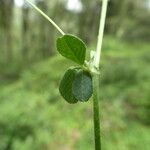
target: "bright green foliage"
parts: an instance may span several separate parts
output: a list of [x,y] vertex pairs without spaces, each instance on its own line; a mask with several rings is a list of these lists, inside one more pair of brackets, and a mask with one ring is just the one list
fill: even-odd
[[57,39],[57,49],[61,55],[75,62],[80,65],[83,65],[85,60],[86,48],[86,47],[82,40],[72,35],[65,35],[62,37]]
[[73,88],[73,94],[77,100],[78,99],[80,101],[86,101],[92,96],[93,90],[92,82],[92,78],[89,72],[82,70],[80,70],[76,75],[74,80],[73,83],[72,90]]
[[60,83],[59,90],[63,98],[69,103],[77,103],[78,100],[75,98],[72,92],[72,84],[74,80],[77,70],[73,68],[74,69],[68,69],[65,73]]

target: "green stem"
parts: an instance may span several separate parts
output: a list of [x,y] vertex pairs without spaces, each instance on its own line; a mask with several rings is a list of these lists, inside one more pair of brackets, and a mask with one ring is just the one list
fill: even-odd
[[[101,150],[101,144],[100,127],[100,121],[99,104],[99,96],[100,88],[99,84],[100,80],[99,79],[99,75],[95,74],[94,77],[94,85],[93,102],[93,111],[94,127],[95,144],[95,150]],[[99,31],[97,45],[96,51],[94,59],[94,65],[98,70],[99,68],[100,63],[100,59],[102,44],[103,37],[105,22],[106,18],[106,14],[107,10],[108,0],[103,0],[102,5],[101,16],[100,20]]]
[[96,68],[99,68],[100,60],[101,52],[103,37],[104,29],[106,17],[107,8],[108,2],[108,0],[103,0],[102,3],[102,7],[100,21],[99,29],[98,38],[96,51],[94,63]]
[[30,1],[29,0],[25,0],[36,10],[45,18],[59,31],[62,35],[66,35],[65,34],[55,22],[42,11],[35,5]]
[[95,74],[94,77],[94,86],[93,101],[93,113],[94,123],[94,127],[95,143],[95,150],[101,150],[101,145],[100,130],[100,124],[99,109],[99,75]]

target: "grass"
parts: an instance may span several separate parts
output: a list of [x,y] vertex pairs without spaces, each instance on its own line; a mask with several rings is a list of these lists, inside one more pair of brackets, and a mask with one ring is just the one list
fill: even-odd
[[[58,89],[59,80],[62,74],[62,71],[72,65],[71,62],[64,59],[56,55],[55,57],[42,61],[30,66],[30,68],[24,70],[15,80],[7,82],[7,78],[0,80],[0,146],[0,150],[4,150],[11,143],[12,150],[52,150],[50,149],[61,150],[68,149],[75,150],[90,150],[94,148],[92,115],[92,101],[82,104],[71,105],[65,102],[60,96]],[[150,139],[149,130],[149,121],[148,110],[150,94],[149,93],[149,74],[150,76],[149,64],[150,60],[148,54],[149,49],[147,44],[136,45],[134,44],[130,44],[116,40],[110,37],[105,37],[102,55],[100,96],[101,101],[100,112],[101,110],[102,140],[102,150],[149,150],[150,145],[148,139]]]

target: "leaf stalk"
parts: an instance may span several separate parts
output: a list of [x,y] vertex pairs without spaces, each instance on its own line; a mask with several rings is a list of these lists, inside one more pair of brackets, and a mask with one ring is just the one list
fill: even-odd
[[65,34],[62,30],[63,29],[59,29],[61,28],[49,17],[41,10],[35,5],[30,1],[28,0],[26,0],[31,6],[45,18],[59,31],[62,35],[66,35]]

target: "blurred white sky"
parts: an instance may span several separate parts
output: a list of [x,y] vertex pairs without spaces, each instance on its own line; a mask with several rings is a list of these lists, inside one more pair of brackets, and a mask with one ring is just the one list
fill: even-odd
[[80,12],[82,9],[82,5],[80,1],[81,0],[68,0],[67,5],[67,9],[69,10],[73,10],[77,12]]
[[19,7],[21,7],[23,5],[24,1],[25,0],[15,0],[15,4]]

